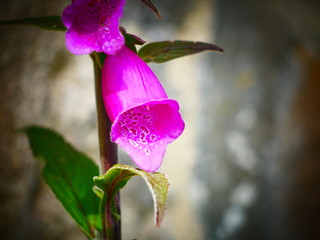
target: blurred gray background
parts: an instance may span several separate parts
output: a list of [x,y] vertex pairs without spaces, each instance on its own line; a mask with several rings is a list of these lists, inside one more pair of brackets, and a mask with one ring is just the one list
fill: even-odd
[[[127,0],[124,17],[121,22],[128,32],[136,34],[148,42],[174,39],[212,42],[225,49],[225,54],[205,53],[175,60],[161,65],[151,64],[152,68],[162,82],[170,97],[179,100],[186,125],[186,130],[179,139],[169,146],[160,171],[168,174],[171,184],[167,214],[160,229],[153,226],[153,205],[151,196],[142,180],[134,178],[121,193],[122,203],[122,227],[123,239],[178,240],[309,240],[320,239],[320,84],[320,1],[286,0],[259,1],[255,0],[154,0],[164,18],[160,20],[138,0]],[[48,32],[30,27],[14,26],[0,26],[0,161],[0,239],[35,240],[86,239],[41,179],[41,164],[33,159],[25,136],[16,133],[16,129],[32,124],[41,124],[61,132],[71,143],[97,160],[98,155],[92,60],[87,56],[71,56],[64,47],[64,33]],[[1,0],[0,20],[60,14],[69,1],[63,0],[48,1],[30,0]],[[121,150],[121,163],[133,164]]]

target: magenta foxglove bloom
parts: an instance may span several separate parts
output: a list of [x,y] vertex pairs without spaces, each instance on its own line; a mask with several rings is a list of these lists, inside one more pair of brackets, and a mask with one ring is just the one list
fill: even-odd
[[105,106],[109,117],[112,122],[111,136],[111,140],[121,146],[131,157],[138,167],[146,171],[153,172],[160,167],[167,145],[177,138],[184,131],[184,123],[179,112],[179,106],[177,101],[168,98],[163,88],[158,80],[147,64],[125,45],[116,55],[107,56],[102,71],[102,90]]
[[124,44],[124,38],[120,32],[119,27],[119,20],[122,15],[125,2],[125,0],[73,0],[71,4],[63,10],[62,21],[67,28],[66,37],[66,45],[68,50],[72,53],[77,55],[88,54],[92,53],[94,51],[99,52],[103,52],[107,54],[115,54]]

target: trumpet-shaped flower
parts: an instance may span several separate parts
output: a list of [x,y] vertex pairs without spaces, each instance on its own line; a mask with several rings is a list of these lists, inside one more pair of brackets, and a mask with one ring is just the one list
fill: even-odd
[[112,122],[111,136],[111,140],[121,146],[131,157],[138,167],[149,172],[154,172],[160,167],[167,145],[177,138],[181,134],[184,129],[184,123],[179,112],[179,106],[177,101],[168,98],[163,88],[158,80],[146,63],[127,47],[123,47],[116,55],[111,55],[107,57],[104,63],[102,74],[102,92],[106,109],[109,117]]
[[119,27],[119,20],[122,15],[125,0],[73,0],[71,4],[63,10],[62,21],[67,28],[66,37],[66,44],[67,48],[71,53],[79,55],[92,53],[94,51],[99,52],[103,52],[107,54],[115,54],[124,44],[124,38],[120,32]]

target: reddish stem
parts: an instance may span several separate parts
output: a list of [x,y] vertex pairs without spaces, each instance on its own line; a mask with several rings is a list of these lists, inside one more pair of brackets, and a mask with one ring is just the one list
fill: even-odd
[[[103,101],[101,84],[102,78],[102,70],[98,63],[96,58],[93,55],[92,57],[94,64],[95,83],[96,103],[97,110],[98,130],[99,139],[100,155],[100,173],[103,174],[110,168],[114,165],[118,163],[117,145],[111,142],[110,136],[111,126],[111,122],[106,112]],[[106,217],[105,221],[107,230],[104,230],[104,234],[103,240],[121,240],[121,221],[114,218],[111,213],[111,204],[106,203]],[[117,213],[120,217],[120,196],[118,193],[115,197],[115,202],[117,210]],[[106,234],[111,231],[113,235]],[[109,238],[106,236],[109,235]],[[110,235],[112,238],[110,239]]]

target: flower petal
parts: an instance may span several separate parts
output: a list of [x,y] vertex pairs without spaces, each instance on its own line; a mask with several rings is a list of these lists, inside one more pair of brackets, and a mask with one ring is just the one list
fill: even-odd
[[151,101],[128,110],[121,114],[113,124],[111,132],[111,139],[125,149],[132,158],[136,165],[145,170],[151,172],[156,171],[161,165],[163,156],[166,150],[167,145],[177,138],[182,132],[184,128],[184,123],[178,111],[179,107],[178,103],[174,100],[170,99],[166,99],[158,101]]
[[111,120],[113,122],[122,112],[151,100],[160,100],[168,98],[165,91],[152,71],[144,61],[128,48],[125,45],[116,55],[108,56],[105,60],[102,72],[103,78],[103,83],[102,88],[106,109]]
[[177,138],[184,131],[184,123],[179,112],[179,106],[177,101],[168,98],[163,88],[158,80],[149,67],[134,53],[126,47],[123,47],[117,54],[106,58],[103,69],[102,85],[104,102],[109,116],[112,122],[111,137],[112,141],[118,143],[131,157],[138,167],[146,171],[152,172],[157,170],[160,167],[167,145]]

